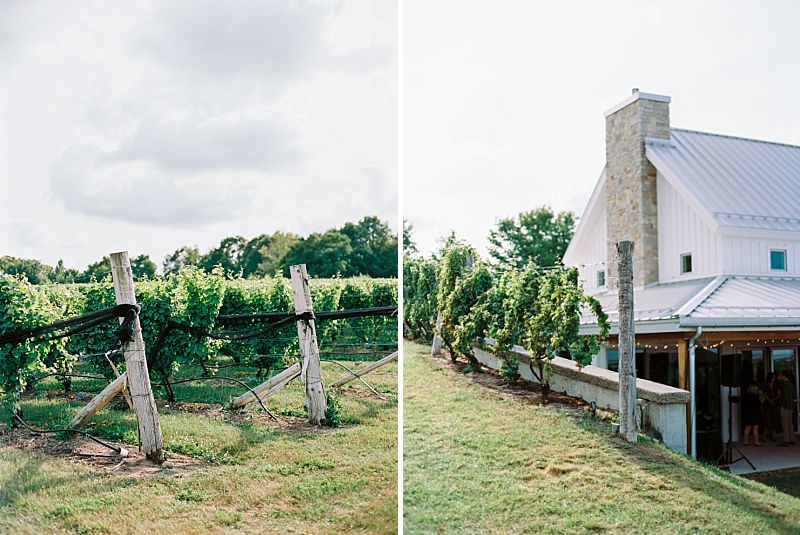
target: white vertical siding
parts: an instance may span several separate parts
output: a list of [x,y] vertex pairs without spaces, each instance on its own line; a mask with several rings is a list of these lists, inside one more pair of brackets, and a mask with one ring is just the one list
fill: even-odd
[[[604,190],[596,205],[589,212],[584,214],[586,220],[582,222],[583,229],[575,248],[575,252],[569,260],[569,265],[579,268],[579,278],[587,294],[592,295],[606,291],[606,286],[597,287],[597,271],[605,271],[607,241],[605,196]],[[608,273],[605,279],[608,283]]]
[[[659,265],[659,276],[660,282],[711,276],[721,273],[722,268],[720,240],[706,222],[696,211],[669,183],[659,172],[657,177]],[[685,253],[692,253],[692,273],[681,274],[681,255]]]
[[[796,240],[735,237],[722,237],[723,257],[723,266],[725,274],[771,275],[800,276],[800,237]],[[770,253],[772,249],[786,250],[786,271],[774,271],[770,269]]]

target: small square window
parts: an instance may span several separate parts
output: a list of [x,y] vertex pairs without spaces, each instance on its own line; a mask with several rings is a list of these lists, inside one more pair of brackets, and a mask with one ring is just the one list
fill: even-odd
[[692,253],[681,254],[681,273],[683,274],[692,272]]
[[604,287],[606,284],[605,275],[605,271],[597,271],[597,286],[600,287]]
[[787,271],[786,262],[786,250],[772,249],[770,252],[770,269],[777,271]]

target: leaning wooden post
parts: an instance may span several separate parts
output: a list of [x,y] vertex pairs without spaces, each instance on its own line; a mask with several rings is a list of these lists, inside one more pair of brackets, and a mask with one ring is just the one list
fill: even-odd
[[[298,335],[302,365],[301,378],[305,385],[305,399],[309,422],[314,425],[321,425],[325,423],[325,414],[327,410],[327,401],[322,380],[321,367],[314,319],[302,319],[297,322]],[[290,267],[296,314],[313,313],[309,284],[309,280],[305,264],[299,264]]]
[[391,354],[381,359],[370,364],[364,368],[356,371],[351,375],[337,381],[331,385],[331,388],[339,387],[373,371],[387,363],[398,359],[398,352],[396,351]]
[[635,413],[636,409],[636,384],[635,339],[633,316],[634,308],[633,279],[633,266],[632,255],[634,243],[630,241],[622,241],[617,243],[618,263],[619,313],[619,397],[620,433],[629,443],[635,443],[637,436]]
[[98,394],[93,397],[78,413],[71,421],[69,425],[70,429],[79,429],[118,394],[124,391],[126,385],[127,373],[123,373],[118,377]]
[[[150,460],[160,463],[164,461],[163,440],[159,417],[150,382],[140,321],[137,316],[134,321],[132,339],[124,347],[127,381],[138,423],[141,452]],[[110,254],[113,282],[117,304],[136,304],[133,279],[128,252],[119,252]]]

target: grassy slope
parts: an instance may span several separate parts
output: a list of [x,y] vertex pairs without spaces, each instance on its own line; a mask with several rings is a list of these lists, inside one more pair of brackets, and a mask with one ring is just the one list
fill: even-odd
[[[0,448],[0,533],[114,532],[194,533],[219,532],[333,532],[350,531],[376,533],[397,532],[397,421],[396,398],[385,401],[352,394],[336,396],[342,405],[342,418],[347,427],[325,434],[299,434],[275,430],[268,424],[237,424],[198,414],[162,411],[162,425],[168,450],[196,457],[215,464],[180,478],[166,475],[144,480],[123,479],[52,457],[33,456],[11,448]],[[34,423],[57,428],[79,409],[79,403],[40,396],[22,403],[27,417]],[[105,409],[91,422],[90,431],[101,437],[135,443],[137,431],[131,411]],[[210,383],[188,383],[175,389],[180,401],[222,402],[242,392],[239,386],[225,387]],[[304,415],[302,387],[297,381],[268,402],[271,410],[288,415]],[[396,366],[389,365],[366,377],[379,391],[397,393]],[[329,380],[343,376],[343,371],[328,363],[322,365]],[[90,389],[87,381],[76,380],[74,390]],[[366,389],[354,381],[344,388],[362,391]],[[241,369],[224,369],[221,375],[232,375]],[[57,388],[55,382],[39,388]],[[196,370],[187,370],[188,375],[199,375]],[[100,390],[99,382],[91,390]]]
[[437,366],[424,346],[406,342],[404,356],[404,426],[405,530],[406,534],[438,532],[564,532],[613,531],[645,533],[706,532],[755,533],[800,532],[800,500],[765,486],[727,474],[653,444],[628,445],[590,417],[553,408],[527,405],[472,383],[468,378]]

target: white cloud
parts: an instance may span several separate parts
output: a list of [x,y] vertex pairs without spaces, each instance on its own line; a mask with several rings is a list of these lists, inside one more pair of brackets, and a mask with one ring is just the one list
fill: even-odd
[[299,133],[267,119],[256,118],[216,117],[204,118],[196,117],[176,123],[166,123],[158,118],[148,117],[139,124],[133,135],[123,140],[118,148],[105,155],[101,160],[112,161],[150,161],[166,171],[185,172],[195,172],[220,169],[224,170],[247,169],[266,171],[298,159],[302,155],[297,145]]
[[[0,0],[0,160],[0,194],[11,200],[0,211],[0,254],[26,252],[52,264],[61,257],[80,267],[125,244],[159,259],[184,243],[209,247],[228,234],[251,236],[279,229],[304,233],[324,230],[373,213],[394,223],[396,211],[396,5],[359,0],[310,2],[178,0],[123,3]],[[9,221],[37,220],[50,241],[14,230]]]

